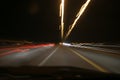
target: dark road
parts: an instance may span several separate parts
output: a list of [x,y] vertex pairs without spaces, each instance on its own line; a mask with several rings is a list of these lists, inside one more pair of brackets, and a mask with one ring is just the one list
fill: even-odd
[[102,51],[90,49],[85,48],[81,47],[82,48],[69,47],[58,45],[46,45],[42,46],[27,46],[12,48],[6,48],[0,49],[0,66],[33,66],[69,66],[82,68],[87,69],[99,71],[104,72],[120,73],[120,55],[118,54],[112,54],[109,52]]

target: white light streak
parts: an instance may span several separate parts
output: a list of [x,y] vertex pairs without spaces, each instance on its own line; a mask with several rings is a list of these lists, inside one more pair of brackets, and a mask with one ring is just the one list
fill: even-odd
[[61,18],[61,26],[60,24],[61,28],[60,27],[61,30],[61,39],[63,39],[64,35],[64,2],[65,4],[64,0],[61,0],[60,9],[60,11],[59,15]]
[[76,16],[77,17],[74,21],[71,27],[68,31],[65,37],[65,39],[68,37],[75,26],[77,22],[80,18],[83,13],[87,7],[91,0],[87,0],[85,4],[83,4],[83,5],[80,9],[80,10]]

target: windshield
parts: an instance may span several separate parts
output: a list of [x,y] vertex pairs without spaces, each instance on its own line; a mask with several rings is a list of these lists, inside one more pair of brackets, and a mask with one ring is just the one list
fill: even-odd
[[65,66],[81,68],[91,70],[108,73],[115,73],[119,74],[120,72],[120,41],[119,37],[120,32],[118,28],[119,26],[119,20],[116,18],[119,16],[118,11],[119,10],[118,6],[118,2],[115,0],[10,0],[6,1],[4,0],[2,1],[1,2],[1,12],[0,37],[0,67],[7,67],[34,66],[41,67],[45,66],[49,67],[50,66]]

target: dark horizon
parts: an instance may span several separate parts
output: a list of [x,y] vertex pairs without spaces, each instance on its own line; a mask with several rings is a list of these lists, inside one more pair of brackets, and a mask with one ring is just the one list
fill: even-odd
[[[12,1],[1,1],[1,21],[2,21],[0,25],[0,39],[22,40],[34,41],[47,42],[60,42],[60,35],[59,24],[60,26],[59,8],[60,0],[43,0],[45,1],[37,0],[22,0]],[[91,2],[89,6],[83,14],[81,18],[79,20],[76,26],[69,37],[66,41],[69,42],[120,42],[119,19],[118,20],[119,14],[119,9],[118,2],[114,0],[91,0]],[[67,30],[68,26],[72,24],[74,19],[80,8],[85,1],[86,0],[66,0],[65,13],[65,30]]]

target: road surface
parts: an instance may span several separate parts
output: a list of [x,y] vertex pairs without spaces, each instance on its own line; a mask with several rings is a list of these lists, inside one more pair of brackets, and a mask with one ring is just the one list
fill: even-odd
[[14,67],[23,66],[62,66],[77,67],[92,70],[104,72],[120,73],[120,54],[116,54],[108,52],[96,50],[88,48],[89,49],[82,47],[77,48],[73,47],[70,47],[58,45],[49,45],[35,46],[34,44],[34,47],[28,46],[19,47],[11,48],[6,48],[0,49],[0,66],[16,66]]

